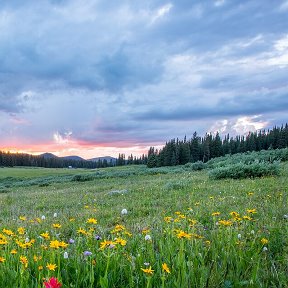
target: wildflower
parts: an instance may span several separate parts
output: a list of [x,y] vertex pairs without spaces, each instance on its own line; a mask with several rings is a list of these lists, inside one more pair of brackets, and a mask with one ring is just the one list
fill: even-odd
[[117,224],[113,230],[112,229],[111,233],[117,233],[121,231],[124,231],[125,229],[126,228],[122,225]]
[[14,234],[12,230],[6,229],[5,228],[1,231],[4,231],[2,232],[9,236],[13,236]]
[[232,222],[229,220],[219,220],[218,223],[219,225],[226,226],[232,226]]
[[152,239],[150,235],[148,234],[144,236],[146,237],[144,239],[147,241],[151,241]]
[[127,209],[122,209],[121,214],[122,215],[126,215],[128,213]]
[[53,223],[55,224],[52,224],[53,228],[57,228],[55,229],[61,228],[61,224],[57,223]]
[[48,263],[47,262],[46,268],[51,271],[56,271],[54,270],[58,267],[57,266],[56,264]]
[[68,259],[69,257],[68,252],[65,251],[63,255],[64,259]]
[[251,230],[250,234],[254,235],[255,233],[255,231],[253,230]]
[[116,238],[115,241],[116,243],[122,245],[120,246],[125,246],[127,242],[127,241],[121,238]]
[[149,275],[153,275],[154,269],[153,271],[151,266],[148,268],[141,268],[141,269],[145,274]]
[[74,244],[75,242],[75,240],[71,238],[70,238],[68,242],[70,244]]
[[167,273],[170,274],[171,272],[167,264],[165,263],[163,263],[162,266],[162,270]]
[[88,224],[97,224],[97,220],[94,218],[89,218],[87,221]]
[[14,255],[17,254],[17,250],[16,249],[12,249],[10,253],[10,254]]
[[96,235],[95,238],[95,240],[101,240],[101,236],[100,235]]
[[268,249],[265,245],[262,250],[264,252],[268,251]]
[[43,266],[41,265],[39,266],[38,267],[39,272],[40,271],[43,270]]
[[248,195],[248,196],[252,196],[254,193],[253,192],[249,192]]
[[47,240],[51,239],[50,238],[50,236],[48,232],[44,232],[46,233],[41,233],[40,236]]
[[219,216],[221,213],[217,211],[218,212],[214,212],[213,211],[212,216]]
[[26,269],[28,266],[28,260],[26,256],[20,256],[20,261],[24,266]]
[[50,279],[45,282],[44,283],[45,288],[59,288],[63,285],[59,282],[58,283],[58,279],[54,277],[51,277]]
[[262,244],[264,245],[269,243],[269,240],[265,238],[262,238],[261,241]]
[[237,237],[239,239],[241,239],[241,234],[238,234]]
[[288,218],[288,214],[284,214],[283,217],[283,218],[287,220]]
[[78,235],[79,234],[87,235],[88,233],[85,229],[81,228],[80,227],[77,231]]
[[70,223],[71,222],[74,222],[75,220],[75,218],[69,218]]
[[229,213],[233,218],[237,218],[241,215],[240,214],[234,211],[233,211]]
[[244,220],[249,220],[250,221],[254,219],[249,216],[245,215],[243,217]]
[[92,252],[88,251],[84,251],[83,254],[85,256],[91,256],[92,254]]
[[249,213],[253,214],[257,213],[256,209],[247,209],[247,211],[246,209],[247,213]]
[[192,235],[181,230],[179,230],[177,234],[177,238],[181,239],[184,238],[190,239],[192,236]]
[[114,245],[114,247],[116,243],[117,245],[117,243],[112,241],[106,240],[104,240],[104,241],[100,243],[100,249],[102,250],[109,246]]
[[58,216],[56,212],[53,214],[54,219],[55,218]]
[[41,220],[45,220],[46,219],[45,215],[42,215],[41,218]]
[[0,256],[0,263],[4,263],[6,260],[4,257]]
[[17,230],[19,235],[24,235],[25,233],[25,228],[21,227],[20,226]]
[[26,217],[25,216],[21,216],[18,218],[22,221],[25,221],[26,219]]
[[173,221],[173,218],[169,216],[165,216],[167,217],[164,217],[164,221],[167,223],[169,223]]

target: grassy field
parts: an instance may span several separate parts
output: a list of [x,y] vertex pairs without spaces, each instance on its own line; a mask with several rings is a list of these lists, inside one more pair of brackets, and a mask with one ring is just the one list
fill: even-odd
[[[287,287],[288,259],[287,220],[288,163],[281,164],[281,176],[238,180],[211,180],[208,176],[207,170],[196,172],[178,168],[162,168],[150,170],[143,166],[113,168],[91,171],[87,170],[49,169],[0,168],[0,287],[41,287],[53,276],[65,287],[248,287]],[[127,209],[127,214],[120,214],[123,209]]]

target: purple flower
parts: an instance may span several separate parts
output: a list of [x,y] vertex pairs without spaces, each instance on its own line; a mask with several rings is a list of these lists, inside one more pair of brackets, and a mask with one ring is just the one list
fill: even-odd
[[74,239],[70,238],[68,242],[70,244],[72,244],[76,241]]
[[92,254],[92,252],[88,251],[84,251],[83,254],[85,256],[91,256]]
[[101,240],[101,236],[100,235],[96,235],[95,238],[97,240]]

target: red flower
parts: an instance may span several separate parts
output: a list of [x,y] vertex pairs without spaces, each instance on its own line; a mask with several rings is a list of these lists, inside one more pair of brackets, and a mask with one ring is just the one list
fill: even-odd
[[54,277],[52,277],[46,282],[44,282],[45,288],[59,288],[63,285],[59,282],[58,283],[58,279]]

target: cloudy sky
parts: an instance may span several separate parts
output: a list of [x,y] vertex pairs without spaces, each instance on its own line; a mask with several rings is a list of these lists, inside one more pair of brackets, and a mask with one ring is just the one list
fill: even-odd
[[218,130],[222,133],[243,134],[250,130],[261,129],[288,122],[288,0],[126,0],[0,0],[0,149],[33,153],[50,152],[60,155],[77,155],[87,158],[107,155],[116,156],[121,153],[138,155],[148,150],[149,146],[158,146],[173,138],[191,137],[195,130],[200,135]]

